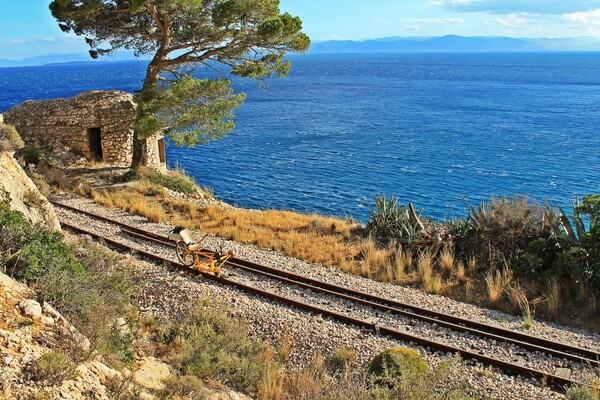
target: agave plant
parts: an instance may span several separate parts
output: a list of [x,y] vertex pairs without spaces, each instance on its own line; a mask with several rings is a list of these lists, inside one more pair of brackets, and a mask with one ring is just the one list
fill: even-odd
[[410,202],[407,206],[399,205],[398,199],[392,196],[388,199],[385,194],[375,197],[375,208],[369,206],[370,214],[370,220],[367,227],[370,234],[383,244],[387,245],[394,241],[405,244],[410,244],[416,240],[420,231],[424,230],[424,226],[420,221],[420,214],[415,211],[414,207]]
[[573,208],[573,214],[570,219],[562,207],[557,202],[555,210],[548,204],[546,204],[545,216],[546,222],[550,228],[553,235],[557,238],[564,241],[573,247],[578,244],[580,240],[586,233],[585,225],[580,211],[581,209],[581,205],[578,196],[572,200]]

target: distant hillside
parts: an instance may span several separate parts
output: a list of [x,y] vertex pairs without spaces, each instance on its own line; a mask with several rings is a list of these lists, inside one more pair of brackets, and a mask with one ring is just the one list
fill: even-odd
[[[409,52],[532,52],[555,51],[600,51],[600,38],[589,37],[569,38],[539,38],[533,39],[501,37],[465,37],[454,35],[449,35],[441,37],[391,37],[361,41],[330,41],[314,42],[311,46],[309,53],[314,54],[339,53],[386,53]],[[99,62],[133,60],[134,56],[132,52],[121,52],[95,60],[91,59],[87,53],[67,54],[50,54],[18,60],[0,60],[0,67],[13,67],[32,66],[76,62]]]
[[313,43],[309,53],[341,53],[400,52],[521,52],[544,51],[600,51],[600,39],[588,37],[581,38],[537,39],[523,39],[504,37],[465,37],[453,35],[431,38],[427,37],[404,38],[397,37],[360,41],[329,41]]
[[34,57],[26,58],[22,60],[4,60],[0,59],[0,67],[13,67],[38,66],[52,64],[58,64],[76,62],[104,62],[130,60],[135,58],[134,57],[132,52],[121,52],[103,57],[96,60],[93,59],[86,53],[56,54],[48,54]]

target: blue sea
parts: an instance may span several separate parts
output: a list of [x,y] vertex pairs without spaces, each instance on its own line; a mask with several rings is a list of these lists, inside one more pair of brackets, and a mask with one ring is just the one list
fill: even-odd
[[[243,207],[290,209],[366,219],[375,194],[397,195],[402,203],[413,202],[425,215],[439,219],[466,214],[465,199],[474,204],[493,195],[527,194],[531,199],[569,205],[572,196],[600,192],[600,53],[511,54],[372,54],[292,56],[293,70],[288,78],[271,80],[264,88],[251,81],[236,81],[237,88],[249,94],[246,103],[237,111],[236,130],[225,138],[192,149],[167,147],[168,164],[185,168],[199,183],[213,189],[218,198]],[[72,96],[81,91],[95,89],[118,89],[132,92],[141,86],[146,62],[126,62],[62,65],[0,69],[0,112],[25,100]]]

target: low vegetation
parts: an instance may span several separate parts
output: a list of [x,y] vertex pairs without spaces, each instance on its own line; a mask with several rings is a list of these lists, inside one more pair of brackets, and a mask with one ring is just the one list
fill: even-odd
[[[377,280],[420,287],[428,292],[447,296],[524,315],[524,325],[531,325],[535,316],[575,326],[600,329],[600,318],[597,314],[600,277],[600,195],[585,196],[580,203],[575,201],[571,216],[558,206],[532,204],[523,196],[492,198],[476,207],[468,204],[470,212],[467,218],[457,218],[447,221],[434,221],[423,217],[411,204],[401,205],[396,197],[378,196],[370,212],[370,220],[366,226],[358,225],[351,217],[345,220],[317,215],[275,210],[248,210],[222,206],[218,204],[203,205],[193,200],[174,199],[166,194],[162,183],[151,182],[144,178],[131,189],[112,191],[91,191],[87,192],[97,203],[117,207],[145,216],[151,221],[164,222],[212,233],[233,240],[275,250],[306,261],[336,267],[344,271]],[[179,170],[166,176],[181,174]],[[147,176],[143,169],[139,176]]]
[[15,127],[13,126],[0,123],[0,152],[9,152],[17,150],[25,146]]
[[[292,342],[283,338],[276,348],[261,341],[249,339],[248,325],[242,317],[235,316],[207,300],[200,301],[182,315],[164,316],[159,321],[153,317],[140,318],[134,299],[139,290],[129,259],[121,257],[84,237],[65,237],[57,232],[49,232],[38,226],[32,229],[21,214],[10,210],[6,204],[0,201],[0,264],[2,271],[31,285],[41,298],[49,301],[82,333],[90,339],[91,348],[85,349],[72,338],[62,337],[52,350],[33,362],[27,373],[28,379],[49,385],[59,385],[64,380],[76,378],[76,365],[91,358],[101,356],[106,363],[118,369],[132,368],[135,356],[156,356],[173,367],[174,375],[165,381],[164,388],[153,393],[160,399],[203,398],[209,389],[225,385],[263,399],[394,399],[400,395],[406,399],[455,399],[466,398],[462,393],[462,384],[454,382],[452,371],[463,368],[459,359],[451,358],[431,370],[416,353],[406,349],[393,349],[393,353],[407,354],[410,362],[399,363],[383,382],[381,375],[371,373],[356,363],[356,353],[349,349],[337,349],[327,360],[318,354],[310,364],[299,370],[288,370],[286,366],[290,353],[294,351]],[[106,383],[107,393],[114,399],[137,399],[140,391],[127,379],[112,377]],[[397,373],[408,365],[417,365],[425,374]],[[436,384],[451,388],[443,395],[436,394]],[[23,326],[34,323],[29,320],[22,320]],[[119,320],[126,322],[125,333]]]

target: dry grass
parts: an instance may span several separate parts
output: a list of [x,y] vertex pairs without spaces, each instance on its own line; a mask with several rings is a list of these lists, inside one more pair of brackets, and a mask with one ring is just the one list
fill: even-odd
[[285,372],[280,368],[269,368],[266,372],[260,387],[258,391],[259,399],[282,400],[286,398],[284,385],[285,379]]
[[443,288],[442,276],[433,276],[429,278],[430,279],[426,282],[425,289],[426,291],[433,294],[440,294]]
[[439,255],[438,260],[438,264],[441,270],[446,276],[450,276],[454,270],[455,260],[454,253],[454,249],[450,247],[445,247]]
[[466,277],[465,267],[464,262],[460,261],[456,264],[456,268],[454,270],[454,274],[453,272],[454,277],[460,281],[464,281]]
[[489,306],[495,306],[500,299],[503,293],[503,279],[502,274],[499,270],[493,271],[490,270],[486,273],[485,278],[486,285],[488,298],[488,302]]
[[407,272],[412,268],[412,264],[413,256],[411,250],[404,250],[400,247],[396,252],[394,260],[394,282],[399,283],[405,276]]
[[424,289],[427,289],[429,283],[432,277],[433,273],[433,256],[430,252],[424,251],[419,254],[417,261],[417,272],[420,282]]
[[308,366],[292,374],[288,374],[286,377],[285,387],[288,398],[297,399],[319,399],[323,391],[324,384],[323,379],[323,375],[326,371],[325,366],[325,361],[321,354],[317,354]]
[[472,256],[468,258],[467,263],[467,272],[469,276],[473,276],[477,268],[477,258],[474,256]]
[[561,291],[559,282],[557,278],[553,277],[548,281],[546,285],[545,298],[545,303],[547,307],[548,315],[552,318],[556,318],[560,304]]
[[515,314],[521,310],[521,306],[523,299],[527,299],[527,294],[523,288],[518,284],[509,287],[505,290],[508,295],[508,299],[512,310]]
[[[457,260],[450,249],[442,250],[437,258],[426,252],[414,258],[410,249],[397,247],[381,248],[371,239],[365,239],[365,229],[353,221],[288,211],[266,210],[247,210],[217,205],[201,206],[198,202],[179,200],[162,195],[161,190],[147,184],[112,192],[91,190],[88,194],[98,203],[127,210],[140,215],[146,216],[149,220],[177,225],[283,253],[312,263],[335,267],[345,272],[392,283],[419,286],[425,290],[481,304],[483,299],[489,306],[507,310],[511,303],[500,301],[503,291],[511,284],[512,270],[501,254],[495,253],[494,264],[505,261],[502,272],[489,272],[485,277],[478,274],[478,260],[474,255],[462,260]],[[595,301],[590,301],[593,291],[583,285],[579,288],[577,305],[573,301],[559,304],[557,319],[561,319],[565,307],[585,308],[592,316],[598,309]],[[513,302],[513,311],[520,311]],[[548,310],[553,306],[548,303]],[[577,325],[576,321],[568,321]]]

